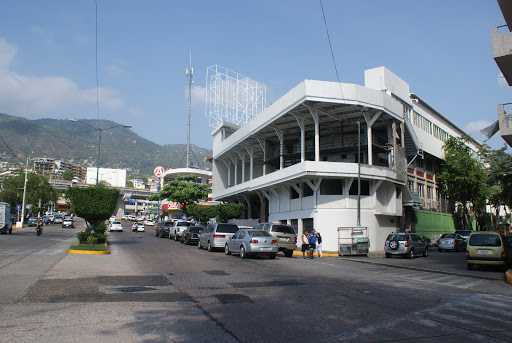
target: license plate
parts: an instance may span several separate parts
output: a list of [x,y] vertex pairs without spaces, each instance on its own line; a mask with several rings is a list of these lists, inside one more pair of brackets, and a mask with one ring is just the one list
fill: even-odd
[[261,246],[260,251],[269,251],[272,249],[269,247],[262,247]]
[[486,250],[478,250],[477,254],[481,254],[486,255],[491,253],[490,251]]
[[277,239],[282,242],[284,242],[288,241],[288,238],[279,237],[281,238]]

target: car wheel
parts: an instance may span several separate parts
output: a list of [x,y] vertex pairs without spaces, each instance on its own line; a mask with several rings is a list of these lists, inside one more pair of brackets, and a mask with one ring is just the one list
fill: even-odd
[[473,264],[467,264],[467,269],[469,270],[473,270]]
[[174,238],[175,239],[173,240],[178,241],[178,237],[175,233]]
[[225,254],[227,255],[231,255],[231,252],[230,252],[228,244],[226,244],[225,247],[224,251],[225,249]]
[[276,253],[271,253],[273,254],[269,254],[269,259],[275,259],[276,257]]
[[208,240],[207,249],[209,252],[213,252],[213,247],[211,246],[211,242],[209,241]]
[[293,250],[286,250],[285,252],[284,250],[285,257],[292,257],[293,255]]
[[202,247],[199,241],[198,240],[198,245],[197,243],[198,249],[202,249]]
[[442,252],[443,250],[444,249],[438,248],[438,252]]
[[429,253],[428,247],[426,247],[424,252],[423,255],[424,257],[428,257]]
[[386,258],[391,258],[392,254],[391,253],[387,253],[385,254]]
[[244,246],[241,246],[240,249],[240,257],[243,259],[247,258],[247,254],[245,250]]
[[157,231],[155,231],[155,236],[158,237],[159,237],[159,232]]
[[406,256],[411,259],[415,258],[414,257],[414,249],[411,249],[407,255]]

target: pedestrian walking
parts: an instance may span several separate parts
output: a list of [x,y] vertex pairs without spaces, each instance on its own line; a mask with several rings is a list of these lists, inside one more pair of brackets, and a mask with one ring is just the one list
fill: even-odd
[[313,252],[316,248],[317,235],[315,230],[314,228],[310,234],[309,232],[309,250],[310,248],[309,254],[309,256],[312,260],[313,256]]
[[316,257],[322,258],[322,237],[320,233],[318,231],[317,235],[316,250],[315,248]]
[[134,223],[132,227],[132,238],[134,238],[135,234],[138,234],[138,238],[141,238],[140,232],[138,230],[138,223]]
[[[302,247],[303,259],[307,259],[305,254],[307,251],[309,255],[309,231],[305,230],[302,236]],[[308,255],[308,260],[309,258],[309,256]]]

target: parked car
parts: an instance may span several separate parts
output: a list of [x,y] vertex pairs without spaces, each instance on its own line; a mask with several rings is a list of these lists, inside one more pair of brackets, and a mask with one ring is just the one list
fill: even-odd
[[132,230],[134,229],[139,232],[144,232],[145,230],[144,224],[139,222],[135,222],[132,226]]
[[54,218],[53,223],[58,224],[62,224],[63,220],[63,217],[60,215],[55,215]]
[[65,218],[64,220],[63,218],[62,224],[62,228],[64,228],[69,227],[74,228],[74,223],[72,218]]
[[388,235],[384,245],[385,255],[388,259],[393,255],[400,255],[413,259],[416,255],[423,254],[424,257],[427,257],[429,253],[428,244],[416,234],[410,233],[392,233]]
[[42,221],[44,225],[52,223],[51,222],[51,221],[49,217],[47,216],[43,216],[42,219]]
[[109,226],[108,231],[123,231],[123,229],[121,221],[117,220],[114,220]]
[[271,260],[275,258],[278,251],[278,240],[267,231],[252,229],[240,229],[225,243],[225,254],[229,255],[236,252],[242,258],[246,258],[251,255],[267,255]]
[[112,216],[109,218],[109,222],[111,223],[116,220],[116,216],[112,215],[114,216]]
[[278,251],[283,251],[286,257],[290,257],[293,255],[293,251],[297,248],[297,236],[293,227],[285,224],[271,223],[261,223],[253,227],[257,230],[263,230],[267,232],[276,238],[278,242]]
[[490,265],[507,267],[512,265],[512,250],[505,236],[501,233],[488,231],[477,231],[479,232],[474,232],[469,236],[466,254],[466,262],[468,270],[472,270],[475,265]]
[[204,226],[188,226],[182,233],[180,240],[181,243],[184,243],[188,245],[194,243],[196,245],[199,239],[199,234],[204,230]]
[[438,251],[448,250],[461,251],[465,251],[467,242],[466,241],[461,235],[457,233],[452,233],[454,234],[444,234],[439,238],[438,243]]
[[163,222],[159,222],[156,226],[156,230],[155,232],[157,237],[163,238],[165,237],[169,237],[170,228],[172,227],[173,223],[172,221],[161,221]]
[[467,241],[467,240],[472,232],[475,232],[472,230],[456,230],[455,232],[456,234],[460,234],[463,238],[463,239]]
[[191,222],[183,221],[179,220],[181,221],[176,221],[172,227],[171,226],[169,238],[174,240],[176,241],[180,240],[182,232],[189,226],[193,225],[193,223]]
[[147,226],[154,226],[155,224],[156,223],[152,220],[148,219],[144,221],[144,224]]
[[39,218],[37,217],[32,217],[28,219],[28,225],[29,227],[33,226],[37,226],[37,223]]
[[200,250],[204,247],[208,249],[208,251],[213,251],[216,249],[223,249],[228,240],[239,230],[238,226],[234,224],[220,223],[212,223],[207,226],[199,236],[198,247]]

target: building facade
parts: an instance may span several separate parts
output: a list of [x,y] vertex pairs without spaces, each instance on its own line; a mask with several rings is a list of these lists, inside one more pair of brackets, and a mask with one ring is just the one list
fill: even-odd
[[223,123],[213,130],[213,200],[238,201],[246,204],[248,208],[247,216],[265,221],[291,224],[300,235],[304,230],[316,229],[324,236],[324,250],[338,251],[341,228],[367,227],[371,253],[383,251],[384,240],[391,231],[414,230],[414,209],[423,207],[438,211],[442,208],[443,199],[439,194],[435,174],[443,157],[442,144],[450,136],[459,136],[464,133],[414,93],[410,93],[408,84],[383,66],[365,71],[365,86],[321,81],[305,80],[243,126]]
[[96,184],[97,176],[99,181],[100,182],[104,181],[114,187],[126,187],[126,170],[122,169],[99,168],[99,170],[94,167],[88,167],[87,169],[86,184]]

